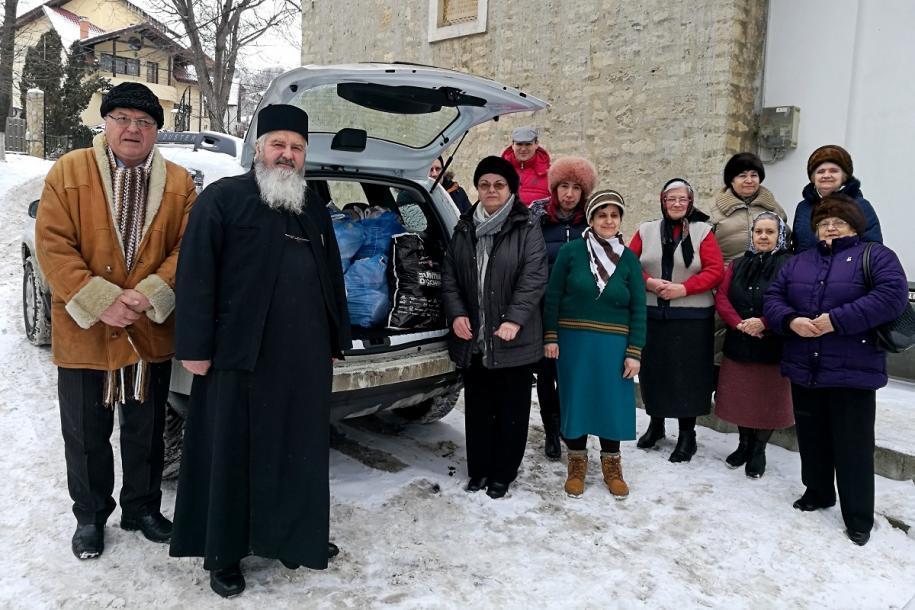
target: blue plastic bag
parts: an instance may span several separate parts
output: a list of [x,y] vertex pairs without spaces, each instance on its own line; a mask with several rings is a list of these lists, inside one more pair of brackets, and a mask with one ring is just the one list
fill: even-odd
[[392,240],[392,236],[405,231],[396,214],[390,211],[386,211],[376,216],[370,216],[359,221],[364,234],[364,240],[356,255],[357,259],[372,257],[380,255],[389,256]]
[[351,324],[367,328],[376,326],[385,320],[390,309],[390,300],[387,282],[387,257],[381,255],[355,260],[344,275],[348,310]]
[[359,223],[352,220],[345,214],[336,214],[332,216],[333,227],[338,245],[343,271],[347,271],[364,241],[364,233],[363,229]]

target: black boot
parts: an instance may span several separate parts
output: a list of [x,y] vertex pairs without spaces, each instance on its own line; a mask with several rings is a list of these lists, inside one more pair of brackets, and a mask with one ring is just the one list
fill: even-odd
[[210,581],[211,589],[220,596],[228,598],[238,595],[244,591],[246,584],[239,563],[235,565],[210,571]]
[[648,428],[644,434],[637,440],[637,447],[640,448],[645,449],[653,447],[657,441],[666,437],[665,430],[665,422],[664,418],[652,417]]
[[749,428],[739,427],[739,441],[737,449],[726,458],[725,460],[729,468],[735,469],[745,464],[751,452],[751,448],[753,437],[753,430]]
[[669,457],[669,461],[674,463],[681,462],[689,462],[697,450],[695,429],[691,430],[680,430],[678,440],[675,449]]
[[545,439],[544,452],[547,457],[552,460],[557,460],[561,457],[560,426],[560,419],[558,414],[550,414],[545,418],[544,425]]
[[771,435],[771,430],[756,430],[752,440],[751,452],[745,467],[745,473],[747,477],[755,479],[761,478],[765,472],[766,464],[766,460],[765,451],[768,440]]

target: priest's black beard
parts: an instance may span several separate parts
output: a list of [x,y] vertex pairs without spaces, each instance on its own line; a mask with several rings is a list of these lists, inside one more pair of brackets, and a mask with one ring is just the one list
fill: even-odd
[[305,180],[304,175],[300,174],[293,169],[282,166],[269,168],[258,158],[254,164],[255,176],[260,192],[262,201],[272,209],[300,213],[304,205],[305,197]]

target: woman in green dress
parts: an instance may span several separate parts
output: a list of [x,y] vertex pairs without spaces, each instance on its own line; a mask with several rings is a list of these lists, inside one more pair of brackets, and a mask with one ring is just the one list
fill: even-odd
[[638,259],[624,244],[619,230],[625,209],[623,197],[614,190],[602,190],[593,194],[586,205],[585,216],[589,225],[581,240],[573,240],[560,249],[550,277],[545,303],[545,357],[557,359],[561,409],[561,432],[568,449],[568,477],[565,483],[565,492],[575,498],[583,493],[588,461],[586,445],[589,433],[600,440],[602,474],[609,490],[616,499],[625,498],[629,492],[621,468],[620,441],[636,439],[634,377],[639,373],[641,350],[645,342],[646,326],[645,284]]

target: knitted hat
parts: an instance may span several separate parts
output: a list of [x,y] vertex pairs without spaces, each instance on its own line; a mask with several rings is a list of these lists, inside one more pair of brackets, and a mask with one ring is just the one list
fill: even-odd
[[498,156],[487,156],[478,163],[473,176],[473,181],[475,188],[477,185],[481,176],[485,174],[496,174],[504,177],[512,194],[517,194],[519,186],[519,177],[516,171],[510,162]]
[[582,191],[582,199],[587,199],[593,191],[596,180],[596,170],[592,163],[582,157],[570,156],[554,161],[548,171],[548,182],[550,191],[555,194],[558,184],[565,181],[580,184]]
[[259,111],[257,115],[257,138],[268,132],[282,130],[296,132],[303,136],[306,142],[308,141],[308,115],[304,110],[296,106],[284,104],[270,104]]
[[164,116],[162,107],[158,99],[149,88],[139,82],[124,82],[112,88],[108,92],[103,98],[100,109],[100,114],[103,118],[116,108],[132,109],[146,112],[156,121],[157,127],[161,129],[164,123]]
[[619,208],[621,218],[624,214],[625,210],[625,203],[621,194],[613,190],[608,189],[595,192],[588,201],[585,207],[585,217],[589,224],[593,216],[598,210],[609,205],[614,205]]
[[757,155],[749,152],[742,152],[734,155],[729,159],[724,168],[723,175],[725,186],[730,186],[737,175],[746,171],[756,171],[761,183],[765,178],[765,170],[762,162]]
[[849,179],[853,176],[853,163],[850,155],[843,147],[836,145],[826,145],[820,147],[813,152],[810,156],[807,163],[807,172],[808,176],[812,181],[812,176],[817,167],[826,162],[830,162],[838,165]]
[[857,202],[847,195],[840,193],[835,193],[825,197],[815,206],[810,225],[816,234],[818,223],[826,218],[838,218],[846,221],[858,235],[863,235],[866,229],[867,222]]

